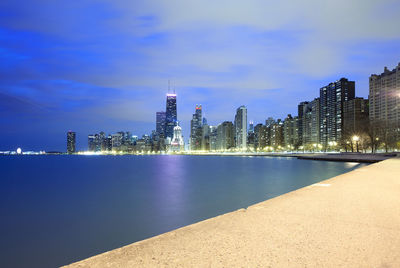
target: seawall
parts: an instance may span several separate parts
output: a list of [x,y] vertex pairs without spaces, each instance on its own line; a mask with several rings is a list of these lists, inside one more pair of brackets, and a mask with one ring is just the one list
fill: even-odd
[[254,205],[249,207],[190,225],[167,233],[98,255],[70,265],[67,267],[244,267],[400,267],[400,158],[394,158],[367,166]]

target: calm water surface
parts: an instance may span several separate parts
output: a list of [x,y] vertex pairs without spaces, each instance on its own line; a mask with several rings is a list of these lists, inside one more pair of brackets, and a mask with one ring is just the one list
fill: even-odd
[[294,158],[207,156],[185,156],[159,155],[157,156],[0,156],[0,267],[53,267],[63,265],[174,229],[215,216],[248,206],[351,170],[365,165],[364,164],[300,160]]

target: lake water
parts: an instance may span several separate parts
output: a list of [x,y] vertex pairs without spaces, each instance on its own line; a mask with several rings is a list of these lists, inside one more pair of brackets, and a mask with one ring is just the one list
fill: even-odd
[[182,156],[168,155],[146,156],[27,156],[0,156],[0,267],[53,267],[67,264],[202,220],[242,208],[360,167],[366,164],[301,160],[295,158],[275,157],[201,156]]

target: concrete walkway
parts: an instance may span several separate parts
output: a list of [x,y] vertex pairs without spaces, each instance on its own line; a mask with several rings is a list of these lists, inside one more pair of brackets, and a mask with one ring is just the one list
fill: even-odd
[[400,267],[400,159],[396,158],[370,165],[336,177],[257,204],[250,207],[191,225],[90,258],[73,264],[68,267],[245,267]]

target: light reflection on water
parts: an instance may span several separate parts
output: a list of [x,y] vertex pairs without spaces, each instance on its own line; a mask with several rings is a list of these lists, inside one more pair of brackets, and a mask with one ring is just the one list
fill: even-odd
[[257,203],[265,200],[337,175],[365,165],[365,164],[303,160],[281,157],[192,156],[170,155],[156,155],[154,156],[46,156],[0,157],[0,166],[2,173],[0,180],[0,267],[53,267],[63,265],[180,227]]

